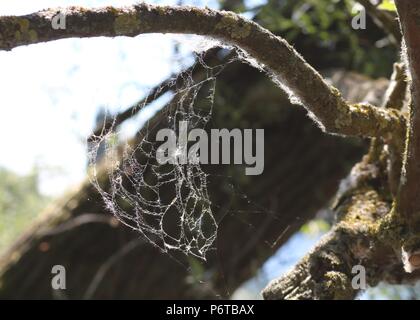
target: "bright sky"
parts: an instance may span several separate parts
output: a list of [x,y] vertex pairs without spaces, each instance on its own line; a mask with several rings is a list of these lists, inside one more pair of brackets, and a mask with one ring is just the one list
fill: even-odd
[[[145,35],[134,38],[121,37],[117,38],[68,39],[16,48],[8,52],[0,51],[0,109],[2,113],[0,132],[0,165],[21,174],[29,173],[35,165],[41,168],[40,187],[45,194],[57,195],[79,182],[85,177],[86,161],[86,152],[85,139],[93,129],[96,113],[101,106],[113,112],[125,109],[138,100],[153,86],[166,78],[171,72],[180,68],[182,63],[187,64],[191,46],[187,45],[182,48],[179,59],[175,59],[173,53],[173,45],[181,36]],[[0,15],[16,15],[29,13],[50,7],[81,5],[86,7],[112,5],[120,6],[136,3],[130,0],[46,0],[28,1],[0,0]],[[144,121],[147,115],[142,114],[124,127],[126,132],[133,132],[134,128]],[[167,0],[159,3],[173,4],[177,1]],[[203,5],[212,5],[210,1],[199,1]],[[189,40],[188,44],[197,42]]]

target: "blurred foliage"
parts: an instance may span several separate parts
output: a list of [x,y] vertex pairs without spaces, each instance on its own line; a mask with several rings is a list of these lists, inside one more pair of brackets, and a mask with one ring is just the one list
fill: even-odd
[[371,18],[367,14],[367,24],[365,30],[354,30],[351,25],[352,18],[360,13],[355,1],[351,0],[268,0],[266,4],[260,5],[253,8],[247,8],[256,14],[256,20],[265,27],[282,36],[289,42],[294,45],[297,50],[303,54],[306,60],[319,69],[324,69],[334,67],[357,71],[366,75],[374,77],[384,76],[388,77],[392,71],[392,64],[399,58],[398,49],[388,41],[388,36],[381,28],[377,27]]
[[382,10],[392,11],[396,11],[396,6],[394,1],[392,0],[385,0],[377,7]]
[[10,245],[15,238],[23,232],[26,227],[28,227],[40,211],[46,205],[48,198],[40,194],[38,187],[38,173],[35,168],[31,174],[24,176],[20,176],[3,168],[0,168],[0,254]]

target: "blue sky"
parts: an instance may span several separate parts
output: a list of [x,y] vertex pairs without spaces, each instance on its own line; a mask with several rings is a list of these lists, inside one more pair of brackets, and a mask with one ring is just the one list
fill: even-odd
[[[101,106],[112,112],[121,111],[140,99],[153,86],[168,77],[172,72],[181,68],[191,62],[189,52],[204,42],[201,38],[171,35],[142,35],[135,38],[120,37],[116,38],[68,39],[16,48],[8,52],[0,51],[0,108],[3,120],[0,127],[0,151],[0,165],[21,174],[29,173],[35,165],[41,170],[40,185],[42,192],[51,195],[58,195],[78,183],[85,177],[86,161],[86,151],[85,140],[92,130],[96,113]],[[25,14],[50,7],[77,5],[89,6],[126,5],[135,3],[127,0],[94,0],[88,1],[66,0],[4,1],[0,2],[0,15],[14,15]],[[127,136],[148,116],[143,114],[125,125],[123,129]],[[173,44],[182,41],[181,53],[175,57],[173,53]],[[176,1],[159,1],[159,3],[170,4]],[[210,1],[199,2],[205,5],[212,5]]]

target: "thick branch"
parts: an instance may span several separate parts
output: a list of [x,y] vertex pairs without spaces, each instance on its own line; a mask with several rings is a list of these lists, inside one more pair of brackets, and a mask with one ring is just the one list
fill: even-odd
[[73,37],[120,36],[134,36],[146,33],[174,33],[195,34],[213,37],[239,47],[260,63],[277,80],[290,89],[328,132],[348,135],[375,136],[386,136],[390,133],[400,134],[405,128],[404,118],[395,110],[382,110],[367,104],[350,105],[341,96],[337,89],[330,87],[314,69],[283,39],[274,35],[254,22],[245,19],[231,12],[185,7],[155,6],[144,4],[118,9],[111,7],[96,9],[87,9],[76,7],[61,10],[66,16],[66,29],[52,29],[52,19],[60,10],[49,10],[18,17],[0,17],[0,49],[9,50],[17,46]]
[[367,284],[373,286],[385,279],[390,279],[397,282],[403,268],[401,261],[390,245],[386,245],[381,241],[384,233],[382,222],[388,215],[391,205],[385,194],[377,190],[377,185],[383,185],[386,178],[385,172],[378,163],[369,163],[376,158],[371,155],[365,157],[361,163],[355,166],[350,176],[350,180],[355,181],[353,186],[339,197],[336,211],[339,221],[335,226],[310,253],[305,256],[289,273],[271,282],[262,292],[264,299],[353,299],[363,287],[352,284],[354,266],[360,265],[365,268]]
[[[403,63],[394,63],[394,70],[387,90],[383,102],[383,108],[393,108],[399,110],[403,109],[406,101],[407,85],[407,80]],[[394,197],[397,196],[400,182],[402,165],[403,161],[402,162],[404,151],[404,136],[399,139],[394,139],[388,143],[389,157],[388,174],[391,191]]]
[[397,211],[403,218],[408,226],[407,231],[406,238],[403,243],[403,248],[406,252],[407,260],[406,270],[411,271],[420,267],[420,239],[419,235],[420,231],[420,173],[420,36],[420,2],[411,0],[397,0],[396,3],[406,48],[408,69],[411,77],[411,99],[409,127],[407,131],[407,136],[406,149],[397,205]]
[[407,88],[407,81],[405,72],[405,68],[403,63],[394,63],[393,71],[387,91],[383,100],[383,108],[393,108],[399,110],[403,109],[406,96]]

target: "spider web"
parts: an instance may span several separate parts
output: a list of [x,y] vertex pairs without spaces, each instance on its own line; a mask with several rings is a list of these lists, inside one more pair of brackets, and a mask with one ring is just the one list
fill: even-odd
[[[205,129],[212,116],[217,75],[236,58],[230,58],[214,66],[207,65],[203,58],[203,54],[196,54],[196,62],[190,72],[183,73],[181,81],[174,79],[172,84],[177,84],[171,102],[155,115],[133,140],[123,144],[119,144],[117,128],[113,125],[99,135],[91,137],[88,142],[89,177],[92,184],[98,191],[104,201],[106,210],[112,213],[120,222],[141,234],[144,238],[164,252],[174,250],[206,260],[207,251],[211,249],[217,234],[217,223],[212,211],[212,204],[208,191],[208,176],[198,161],[198,154],[193,150],[191,160],[187,164],[171,163],[160,164],[156,159],[158,148],[162,142],[156,142],[156,128],[168,128],[174,130],[179,141],[179,125],[182,120],[188,123],[188,130],[195,128]],[[196,80],[191,71],[196,67],[201,68],[203,76]],[[201,105],[195,105],[198,97]],[[182,152],[178,146],[176,153]]]

